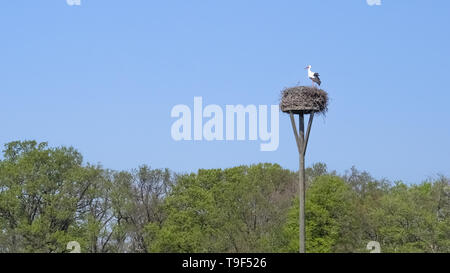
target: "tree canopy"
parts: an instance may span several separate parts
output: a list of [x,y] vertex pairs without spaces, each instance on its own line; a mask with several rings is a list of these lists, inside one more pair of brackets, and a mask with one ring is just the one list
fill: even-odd
[[[5,144],[0,165],[0,252],[68,252],[67,243],[74,240],[80,244],[81,252],[299,252],[298,225],[297,173],[275,164],[266,163],[222,169],[200,169],[197,173],[177,174],[168,169],[156,169],[143,165],[129,171],[116,171],[85,163],[81,154],[72,147],[49,147],[47,143],[32,141],[17,141]],[[442,175],[419,184],[409,184],[399,181],[392,183],[386,180],[377,180],[353,167],[343,175],[328,170],[324,163],[317,163],[307,169],[306,226],[307,252],[367,252],[366,246],[369,241],[379,241],[382,252],[450,252],[450,180]]]

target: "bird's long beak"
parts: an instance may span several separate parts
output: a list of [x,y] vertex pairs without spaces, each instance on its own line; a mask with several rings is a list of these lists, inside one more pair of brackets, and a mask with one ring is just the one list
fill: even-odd
[[310,67],[306,67],[303,69],[308,69]]

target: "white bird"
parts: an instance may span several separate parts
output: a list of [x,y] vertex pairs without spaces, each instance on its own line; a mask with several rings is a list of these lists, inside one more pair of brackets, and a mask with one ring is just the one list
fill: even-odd
[[320,76],[319,73],[315,72],[312,72],[311,69],[311,65],[309,65],[304,69],[308,69],[308,77],[312,80],[313,84],[314,87],[314,83],[318,84],[319,86],[321,85],[321,81],[319,77]]

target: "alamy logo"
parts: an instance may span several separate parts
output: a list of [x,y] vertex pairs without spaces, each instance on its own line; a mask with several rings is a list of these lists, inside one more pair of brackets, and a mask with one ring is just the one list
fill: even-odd
[[69,252],[71,253],[81,253],[81,248],[80,244],[76,241],[70,241],[67,245],[66,249],[71,251]]
[[[268,105],[256,105],[225,105],[225,111],[218,105],[208,105],[203,107],[203,97],[194,97],[194,104],[193,115],[190,107],[182,104],[174,106],[171,111],[171,118],[179,118],[172,124],[171,131],[172,140],[179,141],[183,140],[188,141],[194,140],[199,141],[205,140],[208,141],[220,140],[232,141],[236,140],[241,141],[249,140],[254,141],[259,140],[264,142],[260,144],[260,151],[274,151],[278,149],[279,143],[279,105],[270,105],[270,131],[268,126],[269,122]],[[204,123],[202,118],[209,119]],[[225,113],[225,123],[224,120],[224,111]],[[248,137],[246,133],[248,130]],[[247,121],[248,116],[248,125]]]
[[366,0],[368,5],[372,6],[377,5],[375,6],[380,6],[382,4],[381,1],[382,0]]
[[66,0],[66,3],[71,6],[80,6],[81,4],[81,0]]

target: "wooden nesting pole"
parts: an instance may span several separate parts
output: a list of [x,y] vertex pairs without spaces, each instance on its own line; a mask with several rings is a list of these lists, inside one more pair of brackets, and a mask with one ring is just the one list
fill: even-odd
[[306,193],[305,162],[305,156],[310,133],[311,128],[314,116],[313,111],[310,115],[307,129],[306,136],[304,130],[304,112],[298,112],[299,120],[299,131],[297,131],[294,114],[291,110],[289,113],[296,143],[298,148],[299,158],[299,248],[299,253],[306,253],[305,240],[306,242],[305,229],[305,203]]
[[[313,87],[301,86],[294,86],[296,87],[287,88],[282,91],[282,96],[280,104],[280,107],[283,112],[289,114],[298,150],[299,158],[299,253],[306,253],[305,216],[306,183],[305,172],[305,156],[311,129],[315,113],[319,113],[323,114],[327,111],[328,99],[328,95],[324,90]],[[305,115],[309,115],[309,120],[305,133]],[[298,115],[299,123],[298,131],[296,124],[295,115]]]

